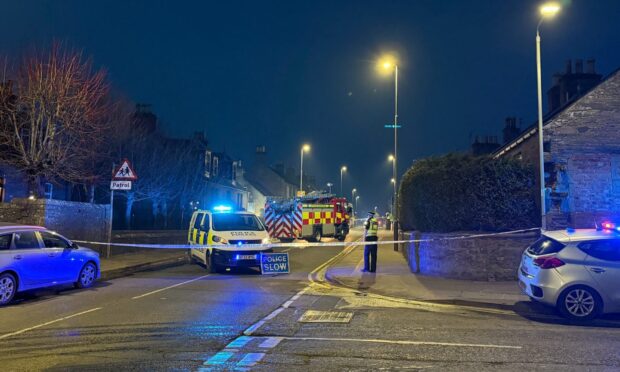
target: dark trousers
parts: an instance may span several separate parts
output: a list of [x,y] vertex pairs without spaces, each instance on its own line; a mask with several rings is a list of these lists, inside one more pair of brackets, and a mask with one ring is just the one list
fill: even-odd
[[[376,271],[377,255],[377,244],[375,243],[373,244],[366,244],[364,252],[364,271],[374,272]],[[366,242],[377,242],[378,238],[377,236],[367,236],[365,239]]]

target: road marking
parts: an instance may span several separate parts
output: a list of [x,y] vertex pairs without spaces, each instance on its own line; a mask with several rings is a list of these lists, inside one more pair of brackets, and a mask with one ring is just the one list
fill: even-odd
[[226,347],[226,349],[232,349],[241,348],[244,346],[253,339],[253,337],[245,336],[241,336],[230,342]]
[[282,341],[283,337],[269,337],[258,346],[261,348],[272,348],[276,346]]
[[253,366],[259,362],[265,355],[265,353],[248,353],[244,358],[237,363],[238,368],[239,367],[249,367]]
[[267,321],[272,319],[285,309],[289,307],[298,299],[309,290],[310,290],[313,285],[318,283],[313,280],[313,275],[327,265],[328,265],[340,256],[344,254],[348,254],[354,246],[354,244],[357,240],[352,243],[335,256],[325,262],[313,270],[308,274],[308,279],[310,282],[310,284],[301,290],[280,306],[273,311],[268,315],[252,325],[246,329],[243,333],[244,335],[249,336],[255,332],[267,322]]
[[223,364],[235,354],[233,352],[225,351],[221,351],[214,355],[205,362],[204,361],[204,365],[219,365]]
[[197,281],[204,278],[210,276],[208,275],[204,275],[184,282],[179,283],[163,288],[159,289],[140,295],[133,297],[132,296],[132,300],[138,299],[157,293],[170,289],[186,284]]
[[407,345],[432,346],[464,347],[482,348],[505,349],[522,349],[522,346],[488,344],[453,343],[447,342],[419,341],[397,340],[375,339],[365,339],[343,338],[306,337],[282,337],[282,339],[294,341],[329,341],[352,342],[375,343]]
[[102,309],[101,307],[98,307],[67,316],[54,320],[30,327],[14,332],[10,333],[0,336],[0,339],[3,339],[17,335],[39,328],[55,323],[72,318],[89,313]]

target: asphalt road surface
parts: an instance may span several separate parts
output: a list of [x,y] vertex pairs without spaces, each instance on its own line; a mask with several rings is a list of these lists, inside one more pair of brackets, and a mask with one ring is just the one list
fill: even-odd
[[[0,367],[2,371],[41,370],[57,371],[156,370],[189,371],[248,370],[267,371],[418,370],[559,370],[566,371],[597,370],[618,370],[620,366],[620,322],[611,318],[587,327],[567,324],[553,314],[451,305],[427,304],[388,298],[334,286],[324,279],[325,269],[352,247],[316,247],[290,250],[292,273],[273,277],[260,275],[252,271],[212,274],[195,264],[144,273],[100,283],[90,290],[56,289],[21,295],[15,304],[0,309]],[[529,308],[527,303],[514,308]]]

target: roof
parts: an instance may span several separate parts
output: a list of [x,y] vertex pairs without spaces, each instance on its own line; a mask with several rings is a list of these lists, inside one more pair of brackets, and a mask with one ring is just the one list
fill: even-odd
[[[620,73],[620,67],[609,74],[597,84],[576,99],[567,103],[553,111],[546,114],[543,118],[543,127],[553,120],[560,114],[569,108],[577,104],[590,93],[600,87],[604,83],[616,75]],[[511,141],[503,145],[492,154],[493,158],[498,158],[505,154],[520,144],[524,141],[538,132],[538,119],[534,123],[524,130],[521,134]]]
[[0,222],[0,232],[4,231],[20,229],[21,230],[39,230],[44,229],[46,228],[40,226],[26,225],[12,223]]
[[577,229],[573,230],[564,230],[546,231],[542,234],[560,242],[572,242],[598,239],[620,239],[620,234],[618,231],[611,229]]

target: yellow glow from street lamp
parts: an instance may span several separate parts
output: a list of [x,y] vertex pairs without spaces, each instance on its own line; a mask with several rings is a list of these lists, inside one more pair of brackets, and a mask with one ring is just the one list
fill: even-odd
[[307,152],[309,152],[311,148],[309,144],[304,144],[302,148],[302,151]]
[[386,55],[379,59],[379,60],[377,64],[377,67],[380,72],[385,73],[389,73],[393,71],[397,63],[397,62],[396,58],[392,55]]
[[391,183],[395,183],[395,179],[393,177],[391,180]]
[[347,171],[347,167],[346,166],[342,166],[341,170],[342,172],[346,172]]
[[388,157],[388,161],[394,161],[395,159],[395,158],[391,153]]
[[560,11],[561,7],[559,3],[553,2],[549,2],[551,3],[546,3],[541,6],[540,8],[540,12],[543,17],[552,17],[554,16]]

